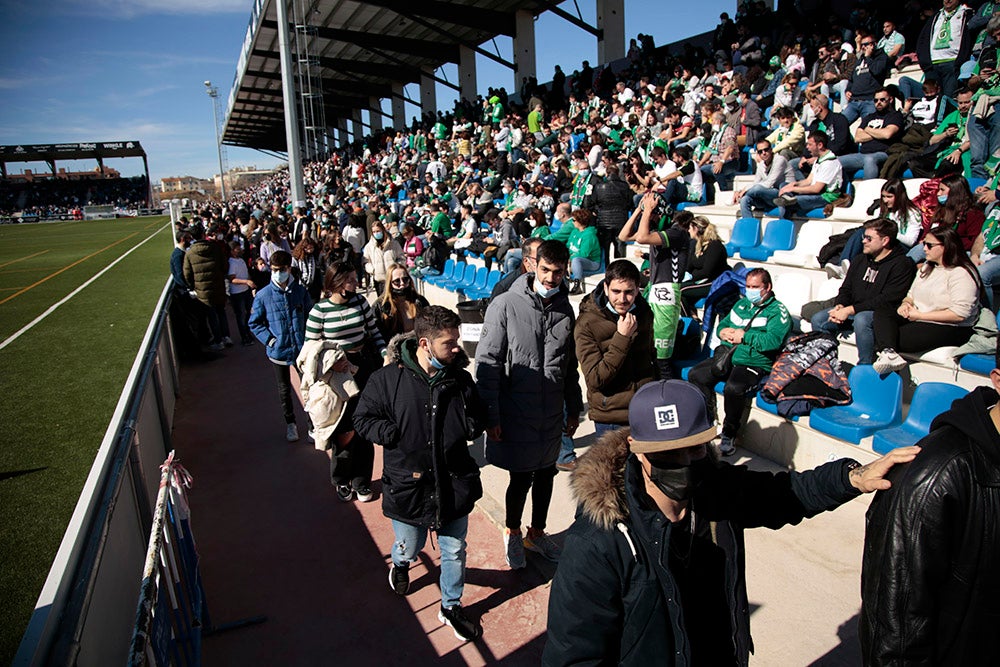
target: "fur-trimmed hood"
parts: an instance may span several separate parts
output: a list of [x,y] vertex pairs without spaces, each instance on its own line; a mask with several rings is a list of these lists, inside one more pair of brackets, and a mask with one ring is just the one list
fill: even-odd
[[[415,345],[416,337],[414,332],[402,334],[397,334],[392,337],[387,345],[387,363],[402,363],[401,349],[406,342],[412,340]],[[457,369],[466,369],[470,364],[470,360],[464,349],[460,349],[454,360],[450,366]]]
[[595,524],[605,530],[614,530],[616,525],[626,519],[629,513],[625,497],[625,465],[629,455],[628,438],[630,432],[627,427],[606,433],[590,449],[587,453],[579,457],[577,467],[572,475],[570,484],[573,495],[584,515]]

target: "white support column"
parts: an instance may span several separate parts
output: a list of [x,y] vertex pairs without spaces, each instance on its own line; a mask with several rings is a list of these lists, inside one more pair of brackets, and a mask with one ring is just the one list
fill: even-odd
[[459,45],[459,84],[461,89],[460,96],[465,99],[471,102],[475,101],[477,94],[477,82],[476,53],[470,48],[464,45]]
[[393,82],[392,85],[391,111],[394,130],[401,131],[406,128],[406,122],[405,101],[402,96],[404,95],[404,84]]
[[426,67],[421,69],[420,89],[421,115],[425,114],[429,112],[435,115],[437,111],[436,92],[436,83],[432,77],[434,73],[431,68]]
[[286,138],[290,180],[290,191],[293,205],[304,205],[305,201],[300,141],[300,131],[296,99],[296,88],[293,67],[293,58],[288,31],[289,24],[285,0],[280,0],[276,3],[283,99]]
[[536,76],[536,60],[534,16],[530,11],[520,10],[515,13],[515,35],[513,39],[513,57],[515,66],[514,75],[514,91],[520,91],[523,78]]
[[596,0],[597,18],[597,27],[603,30],[603,39],[598,39],[598,63],[603,64],[626,57],[626,47],[624,13],[625,11],[624,0]]
[[369,97],[369,121],[372,133],[383,130],[383,118],[380,112],[377,112],[381,110],[381,99],[376,97]]

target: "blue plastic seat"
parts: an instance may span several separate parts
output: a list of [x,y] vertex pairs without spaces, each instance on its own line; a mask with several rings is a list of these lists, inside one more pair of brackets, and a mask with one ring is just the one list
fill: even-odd
[[[755,405],[764,411],[780,417],[782,417],[778,412],[777,403],[772,403],[762,400],[762,399],[759,393],[755,400]],[[783,417],[797,423],[800,416],[796,415],[791,417]]]
[[986,376],[996,367],[995,355],[985,354],[969,354],[962,356],[959,364],[960,368],[967,371]]
[[735,222],[729,243],[725,244],[729,256],[732,257],[744,247],[750,247],[759,245],[761,238],[761,221],[755,217],[739,218],[736,222]]
[[967,179],[971,191],[974,192],[977,188],[986,184],[987,179],[976,177],[971,177]]
[[472,291],[481,290],[485,288],[489,275],[490,270],[484,266],[478,268],[475,274],[474,282],[470,285],[457,287],[455,291],[460,294],[464,295],[468,297],[468,292]]
[[791,250],[795,243],[795,224],[789,219],[778,219],[769,222],[764,230],[763,239],[759,245],[740,249],[740,255],[746,259],[758,261],[765,261],[771,257],[776,250],[784,251]]
[[688,201],[682,202],[677,205],[676,210],[679,211],[685,210],[687,208],[695,206],[702,206],[707,204],[707,192],[706,187],[703,183],[702,188],[702,192],[700,200],[696,202]]
[[439,283],[438,286],[450,291],[454,291],[458,286],[466,284],[471,285],[475,278],[476,266],[469,264],[460,263],[456,265],[453,279]]
[[455,259],[448,258],[445,263],[441,274],[434,276],[426,276],[422,279],[429,284],[435,285],[453,278],[456,265]]
[[470,299],[481,299],[489,297],[492,293],[493,289],[500,280],[503,274],[498,269],[492,269],[489,273],[485,286],[479,290],[473,289],[465,291],[466,297]]
[[[475,283],[478,272],[477,266],[472,265],[468,265],[465,270],[463,280],[443,285],[449,291],[457,292],[460,290],[471,287]],[[485,267],[478,267],[481,269],[485,269]]]
[[906,419],[900,426],[882,430],[875,434],[872,446],[875,452],[885,454],[895,448],[913,445],[929,433],[931,423],[934,418],[951,407],[952,402],[966,395],[966,390],[954,384],[937,382],[923,382],[917,386],[911,401],[910,408]]
[[902,410],[902,381],[898,373],[891,373],[883,378],[869,365],[859,365],[852,369],[849,378],[854,403],[844,406],[836,406],[813,410],[810,415],[809,424],[812,429],[858,445],[862,439],[882,429],[897,425],[901,422]]

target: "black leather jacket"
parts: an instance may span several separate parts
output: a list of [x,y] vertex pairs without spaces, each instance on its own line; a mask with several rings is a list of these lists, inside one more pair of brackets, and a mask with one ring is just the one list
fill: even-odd
[[632,201],[632,194],[627,184],[618,177],[605,179],[593,185],[592,193],[586,197],[582,206],[596,211],[596,226],[619,231],[627,220]]
[[912,463],[895,467],[888,476],[893,488],[877,493],[868,512],[862,576],[863,607],[859,631],[865,665],[995,665],[1000,658],[1000,436],[987,410],[999,400],[996,390],[982,386],[956,402],[933,421],[930,434],[918,443],[923,449]]

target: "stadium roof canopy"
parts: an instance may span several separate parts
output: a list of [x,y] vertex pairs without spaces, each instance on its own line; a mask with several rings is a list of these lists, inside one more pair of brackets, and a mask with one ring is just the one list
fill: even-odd
[[95,159],[101,166],[104,158],[118,158],[141,157],[146,164],[146,154],[139,141],[118,141],[114,142],[92,142],[31,145],[25,144],[0,146],[0,169],[5,177],[7,163],[28,162],[47,162],[54,174],[56,160]]
[[[595,30],[556,6],[561,0],[301,0],[293,4],[304,6],[311,43],[310,56],[317,59],[327,127],[335,127],[338,119],[350,119],[356,110],[372,110],[371,97],[386,98],[397,96],[391,86],[420,81],[422,68],[436,69],[446,63],[458,63],[461,45],[514,69],[513,64],[478,46],[500,35],[515,35],[515,13],[521,9],[537,15],[549,9],[586,29]],[[286,151],[278,32],[276,16],[276,0],[256,0],[231,94],[222,138],[225,144],[279,151]],[[289,32],[294,35],[296,19],[291,7]],[[459,91],[457,83],[435,78],[438,82]]]

